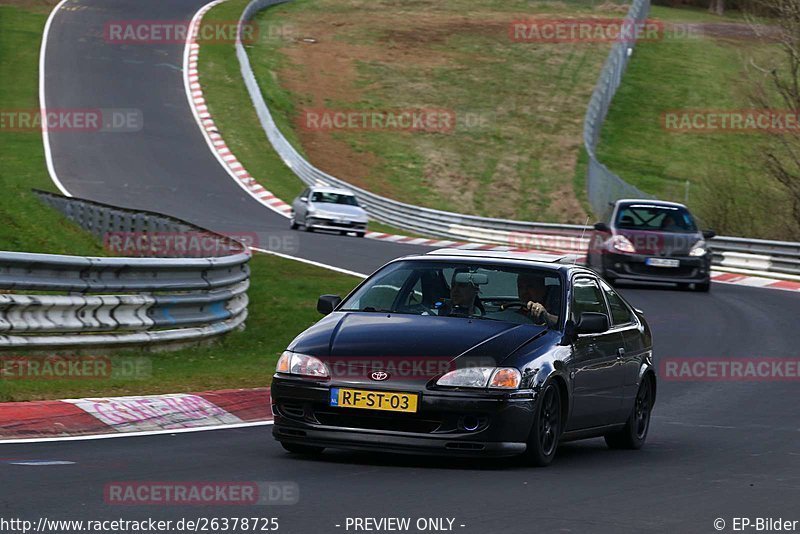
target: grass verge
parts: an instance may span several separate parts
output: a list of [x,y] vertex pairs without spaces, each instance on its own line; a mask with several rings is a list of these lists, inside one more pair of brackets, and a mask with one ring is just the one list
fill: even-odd
[[[689,133],[669,130],[663,126],[662,113],[684,110],[740,110],[749,108],[748,94],[752,86],[747,67],[751,58],[760,58],[777,53],[776,45],[756,41],[745,34],[725,37],[696,36],[639,43],[608,116],[597,151],[601,161],[628,182],[661,198],[685,202],[709,226],[724,234],[777,239],[796,237],[796,229],[789,228],[790,208],[786,195],[768,176],[759,152],[768,136],[757,133]],[[698,12],[655,7],[651,17],[676,22],[719,22],[718,18]]]
[[17,7],[0,5],[0,110],[6,115],[0,126],[0,217],[0,250],[89,255],[103,255],[102,247],[89,235],[70,224],[57,212],[45,206],[31,192],[31,187],[57,192],[46,170],[41,131],[15,131],[12,126],[21,115],[30,116],[38,110],[38,62],[39,48],[46,15],[39,11],[30,11]]

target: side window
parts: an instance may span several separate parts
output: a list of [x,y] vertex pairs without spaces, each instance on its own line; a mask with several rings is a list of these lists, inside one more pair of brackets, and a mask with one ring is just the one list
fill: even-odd
[[577,322],[582,313],[589,312],[608,314],[608,312],[601,290],[596,280],[586,277],[579,277],[574,279],[573,286],[573,297],[571,309],[572,320]]
[[605,283],[601,282],[603,290],[604,291],[610,307],[612,323],[615,326],[623,325],[632,323],[634,320],[633,312],[617,293]]

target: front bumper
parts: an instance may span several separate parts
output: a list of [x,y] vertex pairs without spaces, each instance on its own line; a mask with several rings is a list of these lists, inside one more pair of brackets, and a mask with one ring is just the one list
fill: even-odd
[[637,254],[607,253],[601,254],[603,273],[609,278],[639,281],[677,283],[708,283],[710,279],[710,252],[702,257],[681,256],[677,257],[669,257],[664,259],[676,259],[680,261],[680,267],[657,267],[646,265],[646,259],[653,257],[659,257]]
[[[277,441],[334,448],[456,456],[513,456],[524,452],[533,419],[535,399],[533,392],[494,392],[486,393],[420,390],[418,413],[411,414],[331,407],[329,403],[330,384],[326,384],[276,377],[271,389],[274,420],[273,435]],[[349,385],[356,388],[381,389],[362,385]],[[409,388],[398,387],[391,390],[411,392]],[[470,429],[477,421],[478,427]]]
[[341,219],[332,219],[312,217],[307,217],[306,222],[307,226],[314,229],[318,229],[336,231],[365,232],[367,227],[368,222],[354,221],[350,221],[345,218]]

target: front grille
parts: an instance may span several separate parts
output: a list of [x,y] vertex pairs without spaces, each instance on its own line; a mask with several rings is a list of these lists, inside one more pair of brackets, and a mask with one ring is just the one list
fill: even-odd
[[632,264],[627,264],[627,270],[632,274],[650,276],[677,278],[693,278],[697,276],[697,269],[694,267],[686,267],[682,266],[673,268],[665,267],[655,267],[633,262]]
[[398,413],[389,415],[366,413],[359,410],[320,408],[314,408],[314,416],[320,424],[339,427],[419,433],[432,433],[442,429],[443,423],[441,419],[430,415],[426,417],[418,414],[406,414]]

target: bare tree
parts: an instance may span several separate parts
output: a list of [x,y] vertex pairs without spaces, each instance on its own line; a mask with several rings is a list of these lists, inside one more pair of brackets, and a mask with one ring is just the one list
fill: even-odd
[[721,16],[724,14],[725,8],[725,0],[710,0],[708,9],[709,13],[715,14]]
[[[750,22],[754,31],[772,41],[778,40],[781,52],[759,61],[753,60],[751,64],[756,72],[752,102],[757,108],[786,117],[785,126],[772,133],[763,153],[766,169],[771,176],[788,191],[792,203],[795,228],[800,227],[800,130],[796,121],[800,116],[800,0],[752,0],[754,12],[767,17],[771,26]],[[794,118],[794,128],[789,123],[791,114]]]

